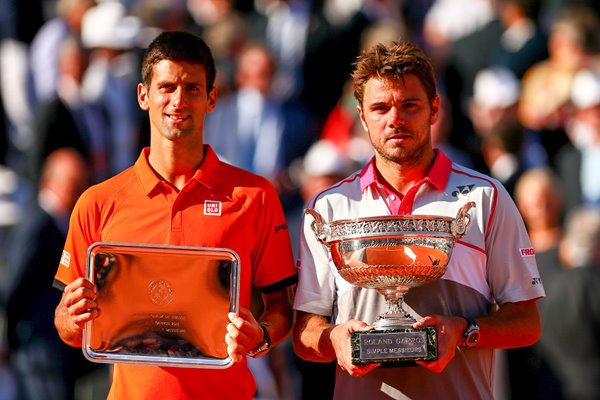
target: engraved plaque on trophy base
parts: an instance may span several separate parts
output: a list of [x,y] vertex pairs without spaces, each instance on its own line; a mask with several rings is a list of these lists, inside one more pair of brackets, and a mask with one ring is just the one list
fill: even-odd
[[362,365],[371,363],[396,364],[415,361],[429,361],[437,359],[437,338],[435,328],[431,327],[423,328],[397,328],[391,329],[356,332],[351,332],[352,363],[356,365]]

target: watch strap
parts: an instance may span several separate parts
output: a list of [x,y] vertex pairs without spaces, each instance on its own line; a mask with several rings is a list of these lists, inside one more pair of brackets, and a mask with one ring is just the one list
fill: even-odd
[[460,345],[467,347],[471,347],[475,345],[479,339],[479,326],[476,320],[472,318],[467,317],[463,317],[467,323],[467,326],[463,334]]
[[255,349],[247,352],[247,356],[254,358],[257,358],[265,354],[270,350],[271,346],[271,339],[267,328],[267,324],[259,323],[259,326],[263,331],[264,338],[262,343]]

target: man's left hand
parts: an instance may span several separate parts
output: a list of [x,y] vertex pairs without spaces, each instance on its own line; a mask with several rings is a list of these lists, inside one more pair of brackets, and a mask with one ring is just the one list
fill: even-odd
[[234,362],[242,362],[247,352],[256,349],[264,341],[264,334],[258,323],[250,311],[240,306],[238,314],[232,313],[228,313],[229,322],[227,326],[227,331],[225,338],[228,354]]
[[457,347],[461,341],[463,333],[465,329],[465,322],[463,318],[457,317],[452,317],[437,315],[423,317],[413,325],[413,328],[420,328],[430,326],[435,328],[437,332],[437,336],[438,356],[437,360],[431,361],[417,361],[417,363],[434,372],[438,373],[442,372],[454,357],[456,352]]

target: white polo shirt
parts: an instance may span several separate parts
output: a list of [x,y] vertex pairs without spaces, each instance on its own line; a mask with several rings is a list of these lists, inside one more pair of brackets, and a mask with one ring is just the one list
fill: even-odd
[[[445,274],[440,280],[423,286],[410,289],[405,298],[407,309],[416,317],[434,314],[474,317],[487,315],[494,304],[523,301],[543,297],[544,293],[531,245],[522,219],[510,196],[498,181],[482,174],[453,163],[442,153],[436,150],[436,158],[428,176],[412,188],[400,199],[378,181],[373,160],[362,170],[320,193],[309,203],[309,207],[317,211],[326,222],[363,217],[404,214],[445,216],[454,218],[462,206],[471,201],[477,205],[469,211],[473,221],[465,236],[456,243]],[[403,399],[438,398],[492,399],[494,355],[494,349],[459,348],[456,356],[441,374],[437,374],[417,365],[395,368],[379,368],[360,378],[352,377],[345,372],[337,371],[335,398]],[[294,309],[330,317],[336,325],[355,318],[371,324],[385,309],[385,300],[376,290],[359,288],[350,284],[339,275],[326,246],[317,240],[311,226],[313,218],[307,214],[304,221],[298,262],[299,280],[294,303]]]

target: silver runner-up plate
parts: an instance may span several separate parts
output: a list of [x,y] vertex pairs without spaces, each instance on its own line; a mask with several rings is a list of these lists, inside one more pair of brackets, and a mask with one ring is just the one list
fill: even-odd
[[89,246],[87,258],[87,278],[98,288],[97,305],[100,316],[84,325],[82,350],[87,359],[94,362],[107,363],[121,363],[196,368],[228,368],[233,363],[227,352],[225,338],[228,312],[239,312],[239,287],[240,261],[238,255],[231,249],[132,244],[100,242]]

